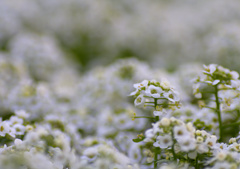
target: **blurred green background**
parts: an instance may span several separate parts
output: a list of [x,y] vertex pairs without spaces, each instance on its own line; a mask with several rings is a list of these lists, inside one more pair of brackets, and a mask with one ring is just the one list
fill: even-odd
[[31,38],[31,36],[48,37],[52,38],[59,51],[62,52],[64,57],[69,58],[75,63],[79,70],[84,71],[88,70],[98,65],[108,65],[120,58],[134,57],[147,62],[152,66],[158,68],[165,68],[170,71],[174,71],[182,64],[194,62],[208,64],[213,62],[240,71],[239,61],[240,45],[240,2],[237,0],[228,0],[223,1],[215,0],[210,1],[206,0],[199,1],[189,0],[183,1],[171,0],[165,1],[124,0],[120,1],[114,0],[102,0],[98,1],[90,0],[34,0],[2,0],[0,3],[0,48],[2,52],[11,52],[13,43],[20,37]]

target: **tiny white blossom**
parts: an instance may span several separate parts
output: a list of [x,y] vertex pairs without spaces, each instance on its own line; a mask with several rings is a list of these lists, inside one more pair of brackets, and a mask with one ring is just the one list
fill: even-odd
[[11,116],[10,120],[9,120],[11,124],[12,125],[19,124],[23,124],[23,119],[16,116]]
[[143,94],[140,94],[135,100],[134,102],[135,106],[143,106],[145,102],[145,99]]
[[231,71],[230,74],[232,78],[233,79],[237,80],[239,77],[239,73],[235,71]]
[[211,148],[215,146],[217,139],[217,137],[213,135],[209,137],[208,137],[205,142],[207,145],[207,146]]
[[145,134],[146,138],[153,138],[154,136],[154,134],[153,129],[150,129],[146,130]]
[[167,135],[169,134],[163,136],[159,136],[157,137],[157,141],[153,144],[155,147],[166,148],[170,146],[172,146],[173,143],[171,135]]
[[147,87],[148,83],[148,80],[144,80],[140,83],[137,83],[133,85],[133,87],[140,90],[142,87]]
[[215,163],[215,165],[211,168],[214,169],[230,169],[231,167],[231,165],[227,162],[219,162]]
[[15,114],[20,118],[26,119],[27,118],[30,116],[25,110],[19,110],[15,111]]
[[13,125],[14,130],[15,128],[16,134],[17,135],[23,135],[26,129],[24,128],[26,127],[21,124],[15,124],[16,125]]
[[221,81],[219,80],[214,80],[212,83],[212,85],[216,85]]
[[176,139],[189,138],[190,136],[190,134],[187,130],[185,126],[181,125],[182,126],[174,126],[174,136]]
[[181,148],[181,150],[187,152],[195,149],[196,147],[196,143],[194,138],[182,137],[184,138],[179,139],[178,142]]
[[165,98],[167,98],[169,101],[174,102],[180,101],[180,99],[179,95],[176,91],[170,90],[169,91],[163,94]]
[[98,154],[98,148],[96,147],[90,147],[88,148],[83,151],[83,155],[89,158],[89,160],[91,160],[95,158]]
[[0,122],[0,136],[4,136],[8,133],[10,132],[10,126],[8,122],[4,121],[2,122]]
[[153,86],[155,85],[150,85],[146,91],[145,92],[147,96],[150,96],[154,98],[160,98],[160,94],[163,92],[161,88],[159,87]]
[[160,122],[160,125],[166,127],[168,127],[170,124],[170,120],[167,118],[162,118]]
[[137,94],[139,91],[139,89],[136,89],[136,90],[130,93],[129,96],[133,96]]
[[170,89],[170,83],[167,81],[165,80],[161,82],[160,85],[163,89],[168,89],[166,90]]
[[227,74],[231,73],[230,72],[230,70],[221,66],[218,66],[218,70],[223,72]]

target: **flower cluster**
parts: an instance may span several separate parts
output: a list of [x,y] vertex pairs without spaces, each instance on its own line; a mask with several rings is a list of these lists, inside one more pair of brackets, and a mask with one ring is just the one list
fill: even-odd
[[219,65],[213,64],[207,65],[209,66],[204,65],[204,69],[203,74],[196,79],[196,84],[194,87],[194,92],[193,90],[194,95],[198,98],[202,98],[202,95],[200,89],[201,84],[207,84],[213,86],[219,86],[219,89],[234,89],[239,90],[240,81],[239,80],[239,74],[235,71],[230,71],[230,70]]
[[206,157],[211,157],[211,155],[214,151],[216,146],[217,137],[208,133],[204,130],[197,130],[193,127],[192,123],[185,123],[173,117],[169,118],[163,118],[159,121],[153,124],[153,128],[146,130],[144,142],[149,146],[149,142],[153,147],[158,147],[161,149],[161,153],[157,154],[158,158],[160,157],[165,159],[174,161],[178,159],[182,162],[186,162],[190,163],[190,165],[194,166],[196,164],[191,164],[189,159],[199,160],[197,165],[204,165],[204,159],[199,158],[203,155]]
[[[135,106],[161,106],[165,104],[167,106],[178,106],[179,104],[180,98],[178,92],[176,92],[172,87],[171,89],[170,85],[168,81],[163,81],[159,82],[155,80],[150,80],[152,81],[146,80],[145,80],[140,83],[134,84],[133,86],[135,89],[136,90],[129,95],[131,96],[135,96],[136,98],[134,102]],[[161,100],[164,102],[159,102]]]
[[[209,169],[228,168],[239,168],[239,155],[240,151],[238,142],[239,123],[238,119],[239,115],[239,107],[235,105],[239,100],[239,76],[237,72],[227,69],[215,64],[211,64],[208,66],[204,66],[204,71],[195,81],[193,94],[198,98],[197,103],[200,109],[193,105],[188,104],[177,110],[170,105],[178,106],[179,100],[172,100],[168,98],[166,93],[173,88],[165,88],[158,82],[145,80],[140,83],[134,85],[135,91],[129,94],[136,97],[135,102],[135,106],[152,106],[155,108],[153,122],[151,128],[145,131],[145,135],[141,134],[133,141],[138,142],[140,151],[145,152],[140,159],[140,161],[155,169],[159,167],[162,168],[205,168]],[[237,138],[231,138],[229,144],[223,143],[229,136],[238,136]],[[142,116],[143,118],[152,118]],[[136,116],[140,118],[141,116]]]
[[25,132],[30,131],[34,128],[32,126],[27,124],[25,118],[26,120],[29,116],[29,114],[25,112],[27,111],[21,110],[17,111],[15,111],[15,115],[10,117],[11,118],[3,120],[1,117],[0,128],[0,135],[3,139],[4,136],[6,138],[11,137],[8,139],[12,140],[11,139],[17,138],[17,137],[25,134]]
[[[240,84],[239,75],[236,71],[232,71],[219,65],[215,64],[211,64],[207,66],[204,64],[204,69],[201,75],[195,81],[194,90],[194,94],[197,98],[203,100],[199,102],[201,107],[205,107],[216,113],[218,117],[219,129],[220,141],[223,137],[223,132],[224,121],[231,121],[235,124],[236,120],[233,120],[231,116],[235,116],[236,113],[239,109],[237,105],[235,104],[239,102],[239,86]],[[233,113],[227,113],[231,111]]]

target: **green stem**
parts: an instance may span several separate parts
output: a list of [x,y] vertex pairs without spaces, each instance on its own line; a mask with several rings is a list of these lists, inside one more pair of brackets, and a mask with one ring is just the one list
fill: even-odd
[[154,117],[144,116],[136,116],[133,118],[143,118],[156,119]]
[[208,108],[215,111],[219,111],[215,108],[214,108],[207,106],[203,106],[206,108]]
[[222,121],[221,117],[220,104],[218,94],[218,85],[215,85],[215,91],[214,95],[215,93],[216,105],[216,111],[218,116],[219,128],[220,135],[219,142],[221,142],[223,137],[222,128]]
[[154,169],[157,169],[157,164],[158,158],[158,154],[155,148],[154,162]]
[[223,126],[224,128],[227,127],[238,125],[240,125],[240,122],[238,122],[229,124]]
[[[157,169],[158,165],[157,167],[158,155],[157,149],[155,149],[154,163],[154,169]],[[155,111],[157,108],[157,98],[154,98]],[[157,116],[155,117],[156,121],[159,121],[159,116]]]
[[172,105],[177,105],[175,104],[171,104],[163,103],[161,104],[156,104],[159,105],[165,105],[163,106],[167,105],[171,106]]
[[177,159],[175,152],[175,148],[174,147],[175,143],[173,130],[172,129],[171,133],[173,141],[172,150],[172,152],[174,159],[175,162]]
[[196,165],[195,169],[199,169],[198,157],[198,153],[196,159],[196,164],[195,167]]
[[236,90],[233,88],[221,88],[223,89],[218,89],[219,91],[224,90]]

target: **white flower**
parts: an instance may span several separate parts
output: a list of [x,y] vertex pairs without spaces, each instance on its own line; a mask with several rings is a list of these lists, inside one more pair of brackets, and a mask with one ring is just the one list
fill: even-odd
[[218,70],[223,72],[227,74],[231,73],[230,72],[230,70],[221,66],[218,66]]
[[162,116],[163,114],[163,112],[161,111],[154,111],[153,114],[155,116]]
[[231,87],[238,89],[240,88],[240,80],[231,80]]
[[231,165],[227,162],[219,162],[215,163],[215,165],[211,168],[214,169],[230,169],[231,167]]
[[176,169],[178,167],[176,165],[172,164],[163,164],[162,167],[161,165],[159,169]]
[[[201,98],[201,95],[199,87],[200,89],[200,83],[196,83],[198,84],[193,84],[193,94],[194,94],[196,98]],[[195,95],[200,94],[200,96],[198,97]]]
[[187,152],[195,149],[196,147],[196,143],[194,142],[196,142],[194,138],[184,137],[180,139],[178,139],[178,142],[180,146],[181,150]]
[[145,134],[146,138],[153,138],[154,136],[154,134],[153,129],[150,129],[146,130]]
[[176,139],[189,138],[190,136],[190,134],[187,130],[185,126],[181,125],[182,126],[174,126],[174,130],[173,128],[174,132],[174,136]]
[[239,144],[235,142],[229,146],[229,149],[232,150],[239,152],[240,150],[240,144]]
[[155,111],[153,112],[154,116],[165,117],[168,115],[169,115],[171,114],[167,112],[166,109],[162,109],[161,111]]
[[11,116],[10,120],[9,120],[11,124],[12,125],[19,124],[23,124],[23,119],[20,118],[16,116]]
[[141,152],[139,147],[138,144],[132,144],[129,149],[128,151],[128,155],[130,158],[131,159],[135,162],[138,162],[141,158]]
[[16,134],[17,135],[23,135],[25,131],[25,126],[24,126],[21,124],[16,124],[14,125],[13,126],[14,130],[15,128]]
[[133,96],[137,94],[139,91],[139,89],[136,89],[136,90],[130,93],[129,96]]
[[204,140],[203,137],[199,136],[198,135],[196,139],[197,143],[203,143]]
[[219,80],[214,80],[212,83],[212,85],[216,85],[221,81]]
[[217,68],[217,65],[215,64],[211,64],[207,66],[205,65],[203,65],[203,66],[205,70],[204,72],[209,73],[211,74],[215,72]]
[[20,139],[15,139],[14,142],[15,146],[19,149],[25,147],[23,145],[23,141]]
[[94,159],[98,154],[98,148],[96,147],[90,147],[88,148],[83,151],[83,155],[88,157],[90,159]]
[[135,100],[134,102],[135,106],[143,106],[145,102],[145,99],[143,94],[140,94]]
[[16,136],[16,132],[15,128],[11,127],[10,126],[10,130],[8,134],[12,137],[15,138]]
[[20,118],[25,119],[29,117],[30,115],[24,110],[19,110],[15,111],[15,114]]
[[163,132],[163,129],[159,126],[161,126],[161,122],[159,121],[157,122],[151,125],[153,125],[153,132],[154,134]]
[[234,71],[231,71],[230,74],[232,78],[233,79],[237,80],[239,77],[239,76],[238,72]]
[[161,82],[160,85],[163,89],[168,89],[166,90],[170,89],[170,83],[167,81],[165,80]]
[[160,122],[160,125],[166,127],[168,127],[170,124],[170,120],[167,118],[162,118]]
[[162,136],[158,136],[157,139],[157,140],[153,145],[153,146],[162,148],[166,148],[170,146],[172,146],[173,143],[171,135],[166,135]]
[[132,86],[135,88],[141,90],[141,88],[145,87],[146,89],[148,85],[148,80],[144,80],[140,83],[137,83]]
[[209,149],[208,148],[206,144],[197,144],[196,149],[199,154],[205,153],[208,152]]
[[215,146],[217,139],[217,137],[213,135],[209,137],[208,137],[205,142],[209,148],[213,148]]
[[188,122],[186,125],[187,130],[192,133],[195,133],[196,130],[191,122]]
[[221,150],[227,150],[228,149],[228,145],[225,143],[216,143],[216,147]]
[[4,121],[2,122],[0,122],[0,136],[4,136],[8,133],[10,132],[10,126],[8,122]]
[[28,132],[33,130],[33,126],[29,125],[26,126],[26,131],[28,131]]
[[230,139],[229,140],[229,144],[231,144],[238,141],[237,140],[236,138],[232,138]]
[[194,96],[199,99],[203,98],[202,97],[202,94],[200,93],[196,93]]
[[167,91],[169,92],[164,93],[164,97],[168,99],[170,101],[175,102],[180,101],[180,98],[177,92],[172,90]]
[[219,161],[224,161],[227,155],[224,151],[220,151],[216,156],[216,159]]
[[133,124],[130,120],[129,122],[129,117],[125,114],[119,114],[121,115],[117,115],[115,119],[114,117],[113,123],[114,121],[114,126],[116,126],[116,128],[122,130],[129,129],[133,127]]
[[161,88],[159,87],[153,86],[155,85],[150,85],[146,91],[145,92],[147,96],[150,96],[156,98],[160,98],[160,94],[163,92]]

